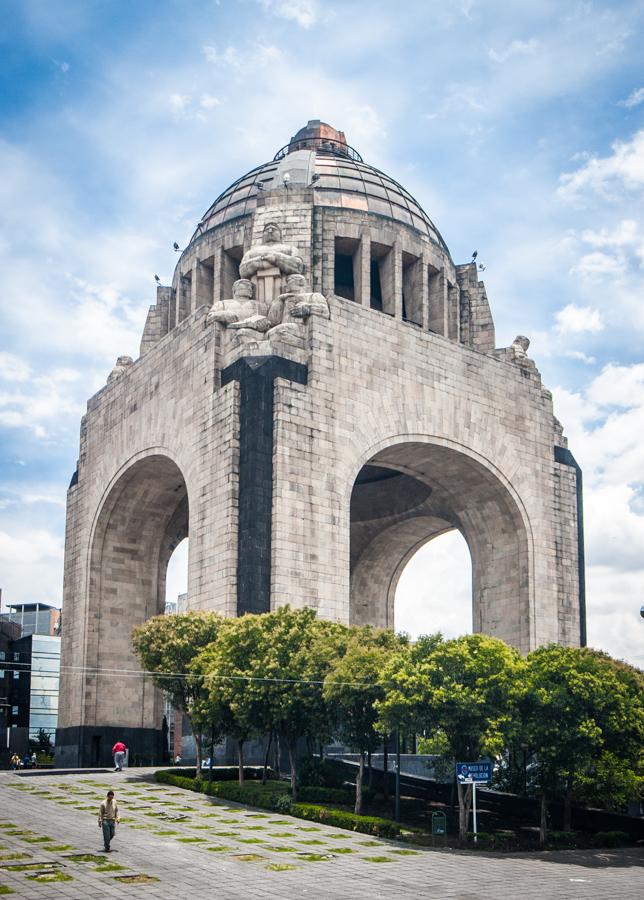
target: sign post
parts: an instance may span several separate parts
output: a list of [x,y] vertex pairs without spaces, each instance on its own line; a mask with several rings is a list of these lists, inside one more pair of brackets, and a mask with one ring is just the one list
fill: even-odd
[[458,781],[462,784],[472,784],[472,803],[474,843],[477,844],[477,819],[476,796],[476,787],[477,783],[487,784],[491,780],[492,766],[490,762],[484,761],[480,761],[473,763],[456,763],[456,776]]

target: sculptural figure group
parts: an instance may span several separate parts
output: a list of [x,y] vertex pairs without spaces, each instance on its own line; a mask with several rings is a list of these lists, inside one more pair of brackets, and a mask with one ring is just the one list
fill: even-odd
[[[233,285],[232,298],[215,303],[208,316],[208,322],[218,322],[233,334],[237,343],[252,343],[260,340],[277,341],[298,346],[302,344],[304,334],[303,321],[312,316],[330,317],[328,303],[322,294],[308,291],[306,279],[303,275],[304,264],[295,247],[282,243],[280,227],[273,221],[265,226],[261,243],[252,246],[244,255],[240,265],[240,277]],[[286,291],[280,291],[285,277]]]

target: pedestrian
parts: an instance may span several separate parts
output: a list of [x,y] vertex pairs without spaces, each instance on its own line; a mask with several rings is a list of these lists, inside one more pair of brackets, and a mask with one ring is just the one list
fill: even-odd
[[13,770],[17,770],[20,766],[20,757],[15,753],[14,753],[11,758],[11,767]]
[[36,769],[37,767],[37,755],[35,751],[33,751],[31,757],[31,762],[32,768]]
[[174,765],[176,766],[180,766],[182,761],[182,758],[180,754],[177,754],[174,760]]
[[126,745],[121,741],[117,741],[112,749],[112,753],[115,766],[114,771],[122,771],[124,761],[127,750]]
[[107,792],[106,798],[100,805],[98,819],[98,826],[102,829],[105,852],[111,852],[110,844],[115,835],[116,825],[120,821],[117,803],[114,799],[114,792],[111,790]]

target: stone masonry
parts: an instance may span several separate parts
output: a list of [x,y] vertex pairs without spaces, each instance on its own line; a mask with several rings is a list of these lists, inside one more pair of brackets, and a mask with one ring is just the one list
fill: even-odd
[[286,603],[312,606],[327,619],[392,627],[395,586],[407,560],[428,540],[457,527],[473,555],[473,629],[503,638],[524,652],[550,641],[576,646],[585,641],[580,473],[553,412],[551,399],[520,335],[509,348],[496,349],[491,311],[475,262],[456,266],[433,223],[401,185],[364,163],[335,129],[313,120],[273,160],[238,180],[213,203],[179,260],[172,285],[159,287],[145,326],[139,360],[120,357],[104,388],[91,399],[81,425],[79,462],[68,493],[64,595],[63,667],[57,753],[61,765],[104,763],[117,736],[151,760],[160,753],[161,705],[157,690],[139,672],[130,641],[132,627],[164,610],[166,565],[176,545],[189,534],[188,606],[233,616],[248,611],[261,612]]

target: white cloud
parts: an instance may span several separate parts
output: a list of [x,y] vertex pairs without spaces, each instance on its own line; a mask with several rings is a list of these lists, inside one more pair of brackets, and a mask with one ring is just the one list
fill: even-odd
[[560,310],[555,314],[556,326],[559,333],[566,334],[584,332],[596,333],[602,330],[604,326],[599,311],[588,307],[580,307],[570,303]]
[[12,354],[4,352],[0,352],[0,380],[7,381],[15,381],[19,382],[26,381],[30,377],[31,369],[27,362]]
[[[617,276],[623,274],[625,267],[625,262],[621,257],[598,251],[587,254],[584,254],[572,268],[571,272],[576,273],[585,278],[590,278],[612,276]],[[582,329],[585,330],[599,330],[597,329]]]
[[277,17],[296,22],[302,28],[308,29],[318,21],[319,15],[319,9],[316,0],[259,0],[259,3],[271,14]]
[[200,106],[205,109],[212,109],[221,104],[221,101],[215,96],[211,94],[205,93],[201,95],[199,103]]
[[173,112],[183,112],[191,102],[191,98],[190,95],[184,95],[177,93],[172,93],[168,98],[168,100],[170,107]]
[[633,90],[629,96],[623,100],[619,101],[617,105],[627,108],[633,108],[644,102],[644,86]]
[[539,47],[539,42],[534,37],[526,41],[520,40],[513,40],[502,49],[497,51],[491,48],[488,52],[489,57],[495,62],[502,63],[513,57],[531,55],[535,54]]
[[571,199],[585,192],[595,193],[608,198],[614,197],[616,191],[638,191],[644,188],[644,130],[639,130],[630,140],[613,142],[611,155],[606,157],[589,156],[576,172],[561,174],[559,193],[562,197]]
[[583,351],[572,350],[563,352],[563,356],[568,358],[580,361],[588,365],[592,365],[596,363],[596,357],[585,354]]
[[39,601],[60,604],[61,599],[63,548],[61,537],[45,529],[22,528],[13,525],[11,533],[0,531],[0,568],[3,574],[3,599],[6,603]]

